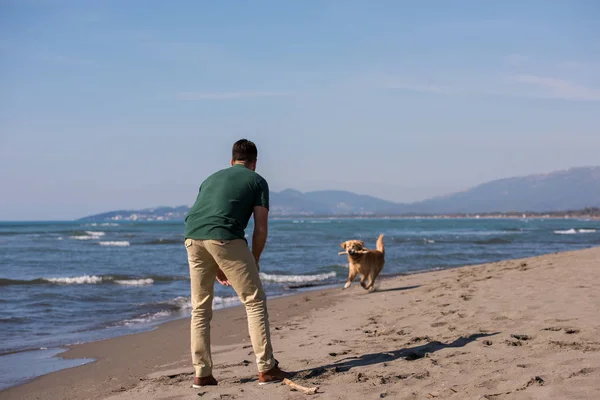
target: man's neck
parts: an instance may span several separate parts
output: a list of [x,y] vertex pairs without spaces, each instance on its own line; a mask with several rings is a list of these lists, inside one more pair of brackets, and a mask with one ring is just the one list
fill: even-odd
[[250,170],[254,170],[253,169],[251,166],[252,164],[244,162],[245,161],[237,161],[231,166],[242,166]]

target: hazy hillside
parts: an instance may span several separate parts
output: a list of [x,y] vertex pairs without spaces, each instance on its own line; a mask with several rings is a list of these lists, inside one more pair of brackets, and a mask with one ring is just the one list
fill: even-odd
[[553,211],[575,209],[600,205],[600,167],[587,167],[583,168],[573,168],[569,170],[531,176],[501,179],[482,184],[468,190],[411,204],[411,210],[423,213],[497,212],[520,211]]
[[359,195],[351,192],[343,191],[316,191],[304,193],[291,189],[286,189],[285,191],[271,194],[272,212],[280,214],[304,214],[333,215],[366,214],[376,212],[396,212],[400,205],[396,203],[379,199],[368,195]]
[[[500,212],[518,211],[523,212],[538,212],[581,209],[587,207],[600,207],[600,167],[583,167],[545,174],[501,179],[482,184],[464,191],[409,204],[394,203],[366,195],[361,195],[345,191],[316,191],[304,193],[291,189],[271,193],[271,216],[299,215],[366,215],[437,214]],[[83,218],[87,220],[101,221],[114,220],[182,220],[188,211],[187,205],[179,207],[163,207],[141,210],[126,210],[114,211]]]

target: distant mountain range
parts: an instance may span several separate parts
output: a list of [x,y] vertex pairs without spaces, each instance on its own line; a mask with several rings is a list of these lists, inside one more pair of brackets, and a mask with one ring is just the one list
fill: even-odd
[[[543,174],[501,179],[479,185],[467,190],[413,203],[396,203],[365,195],[361,195],[345,191],[316,191],[304,193],[291,189],[271,193],[271,216],[317,216],[402,215],[417,214],[422,215],[527,212],[546,212],[582,209],[586,207],[600,207],[600,166],[572,168],[567,170]],[[119,210],[90,216],[80,219],[88,221],[149,220],[183,220],[189,209],[188,205],[177,207],[162,207],[140,210]]]

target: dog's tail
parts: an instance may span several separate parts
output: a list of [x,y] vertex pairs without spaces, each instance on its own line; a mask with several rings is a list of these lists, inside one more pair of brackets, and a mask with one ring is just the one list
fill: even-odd
[[385,250],[383,240],[384,234],[380,234],[380,235],[377,240],[376,247],[377,250],[383,253],[385,253]]

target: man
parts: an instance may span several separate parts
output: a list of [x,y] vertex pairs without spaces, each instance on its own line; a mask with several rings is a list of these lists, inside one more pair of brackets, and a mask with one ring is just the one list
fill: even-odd
[[[233,145],[231,167],[219,171],[210,176],[201,184],[196,201],[185,220],[185,242],[190,270],[192,311],[191,322],[191,348],[193,364],[195,369],[194,388],[218,384],[212,373],[212,361],[210,347],[210,326],[215,279],[223,285],[232,286],[246,309],[249,332],[259,372],[258,377],[259,385],[280,381],[288,375],[280,369],[273,355],[265,294],[259,275],[259,260],[267,239],[268,229],[269,189],[266,180],[256,173],[257,149],[254,143],[242,138]],[[252,214],[254,215],[254,230],[252,240],[252,252],[248,247],[244,231]]]

